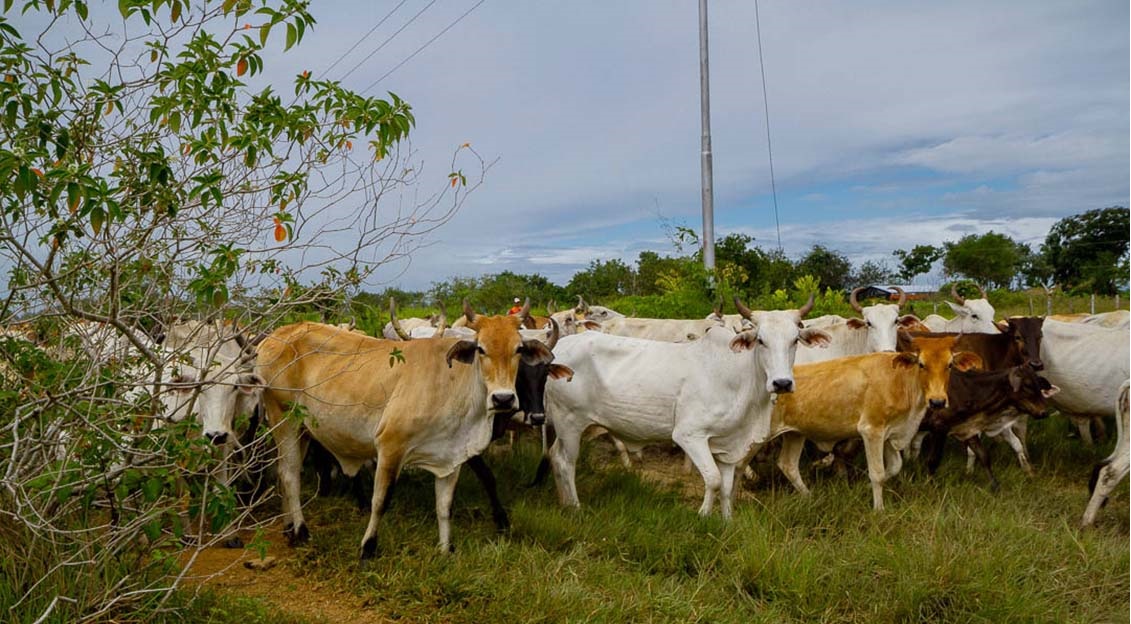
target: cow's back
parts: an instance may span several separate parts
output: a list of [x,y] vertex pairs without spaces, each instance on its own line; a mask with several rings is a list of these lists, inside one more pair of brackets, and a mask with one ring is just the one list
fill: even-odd
[[1059,410],[1080,415],[1107,415],[1112,413],[1119,387],[1129,376],[1129,361],[1131,357],[1131,332],[1127,329],[1112,329],[1080,323],[1066,323],[1047,318],[1044,323],[1041,356],[1045,366],[1043,375],[1061,390],[1049,400]]

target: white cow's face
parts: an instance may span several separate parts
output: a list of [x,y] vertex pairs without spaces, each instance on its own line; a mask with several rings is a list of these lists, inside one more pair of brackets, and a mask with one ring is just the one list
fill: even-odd
[[867,344],[868,352],[896,352],[897,336],[897,331],[900,327],[900,321],[899,306],[895,304],[875,304],[862,308],[861,312],[867,333]]
[[947,330],[962,333],[999,333],[1000,331],[994,323],[995,308],[984,298],[978,299],[966,299],[963,305],[947,302],[956,315]]
[[753,317],[754,329],[740,333],[730,342],[733,351],[754,350],[761,371],[765,377],[753,381],[765,384],[766,391],[772,393],[792,392],[794,388],[793,366],[798,343],[813,347],[827,347],[831,339],[828,333],[818,329],[801,327],[801,315],[795,310],[754,312]]
[[170,420],[183,420],[191,411],[201,424],[203,435],[217,446],[232,441],[237,437],[233,429],[233,423],[237,415],[252,412],[266,383],[259,375],[246,370],[240,371],[238,362],[217,357],[212,359],[207,366],[200,366],[198,362],[173,364],[172,388],[161,397]]
[[615,318],[622,318],[624,315],[604,306],[589,306],[589,310],[585,314],[585,318],[600,323],[606,322]]

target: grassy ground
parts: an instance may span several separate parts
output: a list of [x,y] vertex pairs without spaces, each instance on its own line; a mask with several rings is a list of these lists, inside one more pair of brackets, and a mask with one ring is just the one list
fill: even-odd
[[950,452],[938,475],[930,479],[913,461],[887,490],[888,511],[872,513],[866,478],[849,484],[831,474],[809,473],[814,496],[804,500],[769,469],[757,490],[742,492],[733,521],[696,516],[701,487],[698,475],[684,477],[676,466],[680,459],[659,448],[648,452],[645,475],[620,469],[605,446],[592,442],[577,473],[582,510],[560,510],[550,482],[535,490],[522,489],[538,458],[533,442],[521,443],[514,454],[490,457],[513,520],[510,535],[495,536],[487,504],[472,474],[462,477],[453,516],[455,555],[437,553],[431,476],[407,472],[380,530],[379,558],[362,566],[356,558],[365,520],[346,498],[314,499],[306,506],[313,544],[287,553],[282,565],[299,579],[343,589],[384,617],[409,621],[479,622],[638,621],[781,622],[1026,621],[1127,622],[1129,613],[1128,489],[1125,483],[1102,514],[1099,529],[1082,532],[1075,527],[1087,498],[1086,484],[1091,464],[1106,452],[1063,437],[1068,426],[1056,418],[1035,424],[1030,430],[1037,477],[1027,479],[1003,444],[993,452],[1002,491],[989,493],[983,474],[965,475],[963,456]]

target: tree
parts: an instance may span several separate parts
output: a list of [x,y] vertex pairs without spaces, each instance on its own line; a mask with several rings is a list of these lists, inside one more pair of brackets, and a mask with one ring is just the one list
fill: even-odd
[[910,282],[918,275],[929,272],[933,264],[943,256],[944,249],[929,245],[917,245],[909,251],[897,249],[892,254],[900,260],[900,269],[897,275],[901,280]]
[[619,259],[613,259],[606,261],[592,260],[587,270],[576,273],[566,288],[572,295],[582,295],[587,299],[594,301],[599,301],[603,298],[617,297],[629,294],[636,275],[632,268]]
[[[0,324],[23,320],[65,336],[78,321],[97,322],[139,353],[108,362],[69,352],[58,339],[48,348],[0,339],[0,363],[7,367],[0,397],[0,465],[14,468],[0,472],[0,508],[5,510],[6,539],[37,545],[22,559],[3,557],[0,578],[17,569],[45,581],[23,584],[22,609],[57,621],[112,619],[143,602],[161,603],[177,580],[165,572],[184,526],[177,522],[180,496],[221,526],[243,514],[229,485],[211,478],[211,449],[191,441],[192,422],[154,430],[154,409],[129,402],[122,389],[148,386],[153,394],[169,391],[138,370],[160,370],[163,360],[143,330],[178,317],[237,320],[250,335],[306,313],[331,315],[382,262],[409,257],[425,235],[449,221],[487,168],[469,145],[456,150],[451,165],[418,195],[426,200],[378,211],[383,194],[430,181],[405,140],[415,123],[410,105],[393,94],[380,98],[352,92],[328,76],[314,75],[290,54],[294,75],[286,88],[248,86],[263,82],[265,63],[298,45],[315,22],[305,2],[231,0],[193,5],[181,0],[126,0],[116,3],[120,14],[90,14],[87,1],[4,2],[0,31],[0,262],[8,279],[0,310]],[[60,574],[83,585],[69,587],[67,601],[50,600]],[[151,436],[130,433],[138,415]]]
[[850,282],[851,287],[864,286],[874,284],[881,284],[889,281],[893,275],[892,271],[883,263],[869,260],[862,263],[852,276]]
[[844,290],[848,283],[851,272],[851,263],[845,255],[818,244],[813,246],[807,254],[797,263],[796,272],[802,275],[810,275],[818,278],[822,287],[837,290]]
[[1108,208],[1092,210],[1059,220],[1050,230],[1042,247],[1042,252],[1055,280],[1066,288],[1103,294],[1113,294],[1127,283],[1127,271],[1130,220],[1128,208],[1114,206]]
[[961,275],[985,285],[1005,288],[1009,286],[1019,269],[1025,254],[1022,250],[1027,249],[1007,236],[991,231],[981,235],[968,235],[955,242],[945,242],[945,255],[943,259],[944,272],[949,276]]

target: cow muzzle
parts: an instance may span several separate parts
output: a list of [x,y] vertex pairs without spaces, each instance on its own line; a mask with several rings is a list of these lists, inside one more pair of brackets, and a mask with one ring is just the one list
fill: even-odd
[[491,394],[490,398],[491,410],[498,412],[512,412],[517,411],[518,407],[517,403],[516,396],[513,392],[503,391],[498,391]]
[[789,393],[793,391],[794,387],[794,382],[792,379],[784,378],[781,378],[772,380],[772,393]]
[[218,446],[226,443],[228,439],[228,434],[225,432],[205,432],[205,437],[213,444]]
[[941,409],[947,407],[947,401],[945,398],[941,399],[935,398],[931,398],[928,402],[929,406],[933,409]]
[[527,415],[527,424],[535,426],[542,426],[545,422],[545,413],[531,413]]
[[1027,363],[1031,369],[1035,371],[1040,371],[1044,370],[1044,366],[1043,361],[1039,360],[1031,360]]

